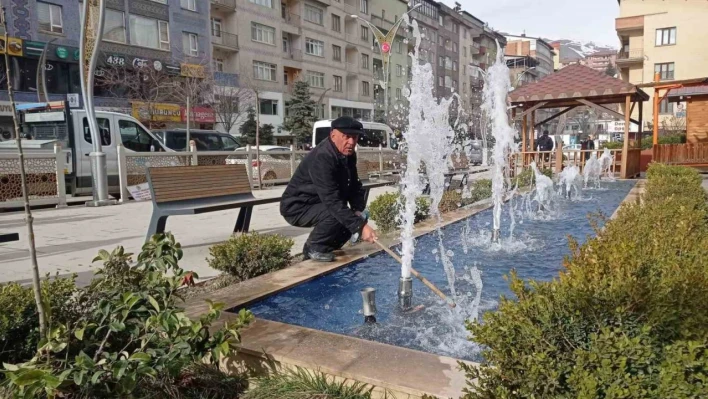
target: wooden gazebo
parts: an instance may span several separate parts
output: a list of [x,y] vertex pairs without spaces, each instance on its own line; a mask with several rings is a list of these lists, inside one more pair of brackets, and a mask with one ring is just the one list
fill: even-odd
[[[649,96],[636,86],[585,66],[571,65],[541,79],[510,92],[509,96],[512,107],[512,118],[522,119],[522,152],[534,152],[534,132],[536,128],[566,113],[579,106],[588,106],[600,112],[609,114],[624,120],[624,142],[621,159],[621,178],[636,177],[639,173],[641,134],[637,135],[636,148],[630,149],[629,132],[631,123],[638,124],[640,133],[642,132],[643,102],[648,100]],[[541,109],[558,109],[556,113],[541,121],[536,121],[536,111]],[[610,104],[624,104],[624,115],[606,106]],[[635,106],[638,106],[638,120],[631,118]],[[562,162],[556,162],[556,168],[561,169]],[[558,149],[558,153],[562,161],[562,151]]]

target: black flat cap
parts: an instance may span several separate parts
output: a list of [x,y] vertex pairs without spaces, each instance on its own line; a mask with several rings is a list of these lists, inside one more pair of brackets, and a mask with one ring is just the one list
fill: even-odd
[[364,133],[363,125],[360,122],[349,116],[342,116],[332,121],[331,126],[332,130],[336,129],[345,134],[350,135],[363,135]]

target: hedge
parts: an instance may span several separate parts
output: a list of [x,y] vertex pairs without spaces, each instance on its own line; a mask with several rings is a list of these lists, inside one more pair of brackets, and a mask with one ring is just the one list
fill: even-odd
[[652,164],[648,173],[649,179],[643,201],[622,206],[616,218],[607,222],[604,229],[583,245],[570,241],[571,255],[564,261],[565,271],[551,282],[522,281],[512,272],[509,285],[517,298],[502,298],[498,310],[484,314],[484,322],[467,323],[472,338],[483,347],[483,363],[478,369],[462,365],[470,382],[464,398],[708,398],[708,312],[708,217],[705,194],[695,172],[685,168]]

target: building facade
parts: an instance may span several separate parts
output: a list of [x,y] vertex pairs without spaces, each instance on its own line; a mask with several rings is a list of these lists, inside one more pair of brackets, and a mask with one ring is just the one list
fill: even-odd
[[555,52],[553,46],[541,39],[527,36],[523,34],[518,36],[514,35],[506,35],[507,43],[505,55],[513,57],[524,56],[529,56],[535,59],[538,63],[535,67],[533,73],[537,73],[538,77],[542,77],[553,73],[555,69],[554,60]]
[[585,65],[593,69],[597,70],[601,72],[605,72],[611,69],[615,69],[616,67],[617,51],[600,51],[587,56],[585,59]]
[[[183,0],[107,0],[106,5],[104,33],[98,63],[98,72],[102,67],[155,68],[179,76],[183,73],[183,66],[195,67],[211,60],[211,47],[209,41],[208,3]],[[50,42],[44,67],[46,78],[46,87],[51,101],[66,100],[68,95],[81,93],[79,59],[79,47],[81,23],[82,3],[72,0],[25,1],[13,0],[6,5],[8,35],[15,50],[10,52],[13,74],[12,81],[18,102],[37,102],[37,76],[38,62],[46,43]],[[118,110],[128,113],[132,112],[130,99],[113,97],[97,86],[94,91],[97,108]],[[0,93],[3,101],[7,101],[7,91]]]
[[[671,0],[656,2],[636,0],[620,0],[620,14],[616,21],[615,25],[621,48],[616,61],[621,78],[625,81],[634,84],[652,84],[656,72],[662,82],[708,77],[708,53],[705,49],[704,38],[708,37],[708,3],[702,2]],[[677,115],[684,109],[685,103],[674,104],[665,100],[659,105],[660,121]],[[653,117],[653,106],[644,106],[644,121],[651,121]],[[647,88],[646,93],[653,97],[653,89]],[[646,124],[643,129],[648,130]],[[635,109],[634,116],[638,115]]]

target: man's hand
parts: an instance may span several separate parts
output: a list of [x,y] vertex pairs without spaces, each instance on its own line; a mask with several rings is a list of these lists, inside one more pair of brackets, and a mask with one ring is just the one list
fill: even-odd
[[363,227],[361,235],[362,240],[370,243],[374,243],[378,238],[376,231],[367,224]]
[[362,212],[358,211],[356,211],[355,214],[356,216],[360,217],[362,216]]

